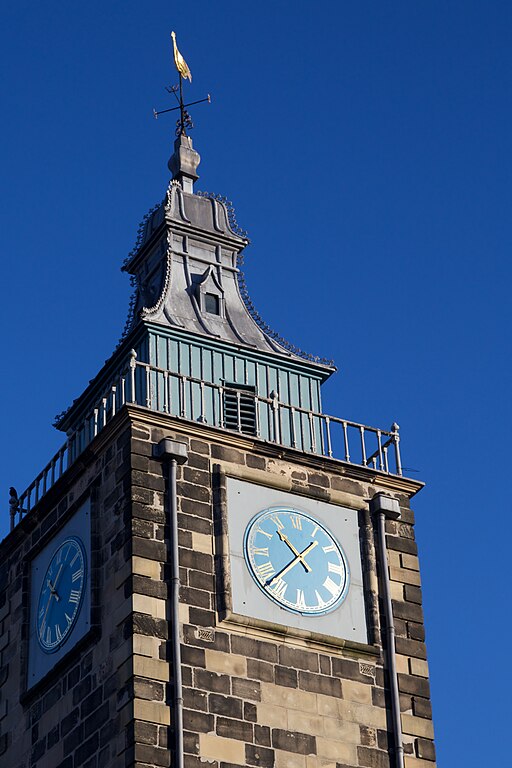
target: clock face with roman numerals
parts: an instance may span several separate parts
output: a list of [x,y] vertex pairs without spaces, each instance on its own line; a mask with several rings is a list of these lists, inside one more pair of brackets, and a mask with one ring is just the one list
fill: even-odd
[[40,588],[36,618],[36,633],[38,642],[44,653],[52,653],[60,649],[69,637],[79,615],[83,599],[87,565],[84,545],[78,537],[73,536],[65,539],[56,549],[51,558]]
[[350,579],[347,559],[341,546],[327,528],[313,517],[292,507],[282,506],[265,509],[256,515],[247,526],[244,539],[244,553],[247,566],[253,578],[266,596],[287,610],[306,616],[321,615],[332,611],[338,607],[347,595]]

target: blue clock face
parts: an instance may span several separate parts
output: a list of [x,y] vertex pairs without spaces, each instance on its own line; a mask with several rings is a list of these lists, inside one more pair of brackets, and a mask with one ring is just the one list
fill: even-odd
[[76,537],[68,537],[58,547],[53,554],[49,564],[40,589],[36,619],[36,632],[39,645],[45,653],[52,653],[58,650],[69,637],[78,617],[82,603],[86,581],[87,569],[85,549],[80,539]]
[[319,615],[327,613],[338,607],[346,596],[349,584],[349,569],[346,557],[340,545],[326,527],[312,517],[296,509],[282,506],[266,509],[253,518],[245,531],[244,552],[247,565],[252,576],[262,591],[272,600],[288,610],[304,615]]

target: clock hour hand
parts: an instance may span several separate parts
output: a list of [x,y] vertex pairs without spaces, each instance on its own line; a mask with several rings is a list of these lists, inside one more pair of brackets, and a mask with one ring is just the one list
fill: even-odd
[[53,594],[58,602],[61,599],[56,590],[58,581],[63,567],[63,564],[61,564],[55,580],[55,582],[52,586],[52,583],[50,579],[48,579],[47,583],[50,589],[52,596]]
[[287,544],[287,545],[293,553],[300,561],[304,567],[307,572],[309,572],[312,570],[308,563],[304,559],[303,553],[299,553],[299,552],[289,540],[286,535],[279,530],[276,531],[280,539]]
[[274,575],[266,584],[266,585],[270,586],[276,581],[283,576],[290,570],[299,562],[303,562],[303,558],[319,543],[316,540],[309,545],[300,553],[286,566],[279,572]]

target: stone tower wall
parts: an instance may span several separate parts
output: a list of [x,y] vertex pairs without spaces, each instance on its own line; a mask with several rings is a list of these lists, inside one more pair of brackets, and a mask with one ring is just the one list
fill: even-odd
[[[13,768],[150,768],[173,765],[173,671],[170,659],[169,529],[165,508],[165,483],[163,465],[152,457],[154,445],[165,436],[187,443],[189,459],[178,471],[178,511],[181,589],[179,618],[182,643],[185,768],[252,766],[284,768],[388,768],[391,727],[387,678],[383,660],[374,532],[367,501],[379,489],[399,497],[403,519],[387,523],[387,542],[394,603],[406,768],[434,768],[434,750],[418,564],[409,499],[411,483],[381,476],[376,484],[370,471],[302,454],[197,425],[184,424],[142,409],[124,408],[17,529],[0,544],[0,632],[0,764]],[[253,626],[235,626],[224,618],[226,602],[224,504],[226,475],[354,508],[359,511],[370,638],[368,647],[338,647]],[[27,560],[50,538],[89,492],[92,498],[93,596],[93,630],[47,679],[20,702],[25,662],[28,609]]]
[[[130,430],[126,420],[121,419],[98,438],[87,455],[73,466],[63,481],[50,490],[40,503],[0,545],[0,752],[0,765],[4,768],[104,768],[108,766],[124,766],[126,745],[125,730],[132,720],[131,681],[131,639],[122,620],[131,613],[131,599],[125,596],[124,574],[130,562],[127,547],[130,527]],[[92,628],[88,635],[41,683],[24,693],[29,613],[29,561],[54,535],[90,494],[91,498],[92,538]]]
[[[151,458],[152,445],[165,436],[188,443],[189,461],[178,470],[182,646],[186,767],[275,766],[279,768],[355,767],[388,768],[392,734],[386,671],[383,662],[373,527],[368,512],[368,499],[378,490],[394,491],[369,482],[369,473],[354,467],[352,472],[331,461],[316,460],[293,454],[278,456],[277,450],[235,437],[196,430],[196,436],[141,423],[134,429],[133,452],[133,564],[138,576],[133,582],[139,609],[134,615],[135,673],[135,755],[138,766],[171,766],[170,753],[161,742],[159,724],[172,722],[172,709],[165,705],[165,686],[150,680],[156,664],[164,682],[168,652],[166,641],[169,626],[165,620],[165,517],[161,487],[162,467]],[[369,625],[374,645],[364,650],[332,647],[247,626],[234,627],[223,621],[223,481],[226,474],[360,510]],[[397,636],[398,667],[406,768],[433,768],[435,759],[417,552],[408,495],[402,490],[396,494],[401,503],[402,521],[387,523],[387,542]]]

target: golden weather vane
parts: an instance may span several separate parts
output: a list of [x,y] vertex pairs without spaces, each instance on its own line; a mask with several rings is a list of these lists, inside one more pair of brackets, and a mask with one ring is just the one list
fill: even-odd
[[[192,78],[191,72],[184,58],[177,47],[175,31],[170,32],[173,44],[173,53],[175,66],[179,75],[179,85],[170,86],[165,89],[170,93],[173,93],[178,101],[179,106],[159,111],[153,110],[154,117],[158,118],[159,115],[180,109],[180,118],[177,122],[177,135],[186,135],[186,128],[193,128],[193,124],[190,115],[186,110],[187,107],[207,101],[211,102],[210,94],[205,98],[185,104],[183,100],[183,80],[187,78],[191,84]],[[179,99],[177,94],[179,89]]]
[[177,47],[175,31],[171,31],[171,36],[173,43],[173,50],[174,60],[176,68],[180,75],[180,78],[187,79],[192,83],[192,76],[189,68],[185,60]]

